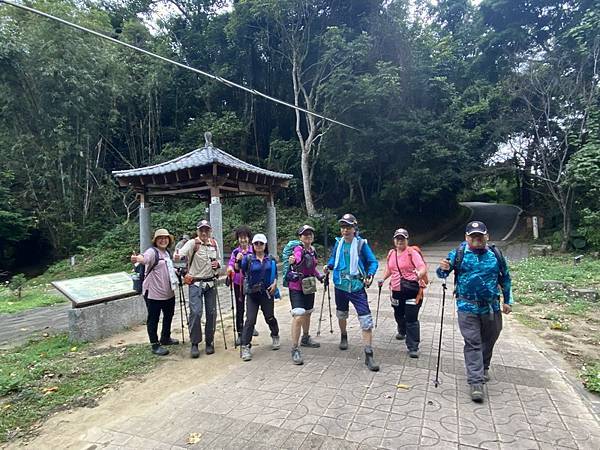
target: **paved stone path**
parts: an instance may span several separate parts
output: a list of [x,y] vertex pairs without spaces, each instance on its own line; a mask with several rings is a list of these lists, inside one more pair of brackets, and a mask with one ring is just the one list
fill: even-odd
[[[289,351],[289,307],[286,299],[276,305],[276,313],[282,332],[282,348],[278,352],[269,349],[267,332],[260,333],[252,362],[234,364],[231,370],[207,383],[202,383],[199,376],[190,375],[188,387],[178,388],[167,400],[124,421],[120,418],[84,432],[81,439],[82,447],[90,449],[105,448],[182,449],[186,448],[227,449],[337,449],[398,448],[583,449],[600,449],[600,425],[589,404],[544,353],[518,332],[518,327],[509,316],[496,348],[491,369],[492,380],[486,385],[484,403],[477,404],[470,401],[463,364],[462,339],[457,327],[454,305],[448,294],[444,316],[440,387],[434,387],[442,294],[440,281],[436,279],[430,288],[420,315],[422,339],[420,359],[408,359],[404,343],[394,339],[396,325],[389,302],[382,293],[379,323],[374,336],[375,358],[381,365],[381,372],[371,373],[364,365],[358,322],[353,312],[349,321],[350,350],[343,352],[337,348],[339,336],[335,322],[333,335],[329,333],[329,315],[325,312],[319,349],[304,349],[304,366],[293,366]],[[452,245],[438,244],[426,251],[431,270]],[[193,445],[185,445],[190,433],[200,433],[200,441]],[[377,287],[368,289],[373,310],[377,302]],[[321,296],[319,290],[313,328],[317,326]],[[202,364],[209,360],[202,356],[198,362]],[[260,318],[261,332],[266,329]]]

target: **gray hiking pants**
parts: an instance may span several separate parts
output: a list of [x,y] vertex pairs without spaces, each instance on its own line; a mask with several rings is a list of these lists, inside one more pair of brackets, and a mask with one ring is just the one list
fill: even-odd
[[488,314],[480,315],[471,314],[458,311],[458,318],[459,327],[464,340],[464,357],[468,384],[480,384],[484,383],[484,369],[488,369],[491,361],[494,346],[499,336],[502,329],[502,319],[501,312],[495,312],[492,319]]
[[[202,331],[201,320],[203,313],[203,306],[206,305],[206,326],[205,335],[207,344],[213,344],[216,322],[217,313],[216,308],[216,294],[217,296],[216,286],[211,288],[203,288],[193,284],[189,286],[189,326],[190,340],[192,344],[199,344],[202,340]],[[205,286],[205,283],[200,283],[200,286]]]

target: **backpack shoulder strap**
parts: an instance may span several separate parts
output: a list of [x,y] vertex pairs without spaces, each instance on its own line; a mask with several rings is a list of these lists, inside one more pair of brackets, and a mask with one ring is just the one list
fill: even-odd
[[500,278],[504,277],[504,276],[506,272],[506,268],[507,264],[504,256],[499,248],[497,248],[495,244],[491,244],[489,247],[495,256],[498,262],[499,268],[499,274]]
[[454,267],[454,282],[455,286],[457,285],[457,281],[460,274],[462,263],[464,258],[465,248],[465,244],[462,244],[457,247],[456,252]]
[[160,257],[159,252],[157,248],[153,246],[152,249],[153,249],[155,254],[155,258],[153,263],[152,265],[145,274],[146,278],[148,276],[157,265],[160,259]]

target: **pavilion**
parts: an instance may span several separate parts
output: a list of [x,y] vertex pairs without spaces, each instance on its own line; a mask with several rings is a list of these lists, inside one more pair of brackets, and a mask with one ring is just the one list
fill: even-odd
[[140,251],[146,250],[151,244],[151,232],[149,196],[173,196],[190,193],[202,201],[209,201],[209,215],[214,237],[223,252],[222,198],[252,195],[264,196],[266,200],[267,222],[267,237],[270,247],[276,253],[277,245],[275,195],[280,189],[288,187],[292,175],[263,169],[243,161],[213,146],[211,132],[205,132],[205,146],[174,159],[155,165],[127,170],[112,171],[120,187],[130,187],[137,193],[139,202]]

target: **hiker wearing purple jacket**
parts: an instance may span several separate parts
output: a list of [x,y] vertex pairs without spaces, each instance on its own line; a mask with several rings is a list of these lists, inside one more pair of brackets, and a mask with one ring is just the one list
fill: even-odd
[[239,245],[232,251],[227,268],[227,274],[229,278],[233,283],[234,292],[236,304],[236,311],[235,315],[237,335],[236,338],[236,345],[240,345],[241,341],[241,335],[244,321],[245,305],[245,296],[243,290],[243,285],[244,279],[241,271],[235,271],[235,264],[238,253],[242,253],[244,255],[254,253],[250,242],[252,238],[252,233],[249,227],[242,225],[236,229],[235,234],[236,239]]

